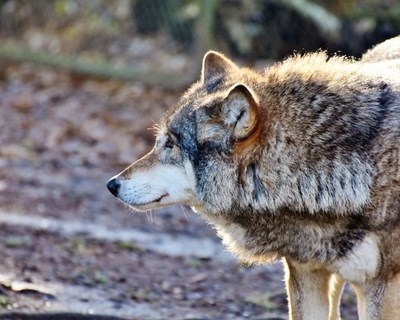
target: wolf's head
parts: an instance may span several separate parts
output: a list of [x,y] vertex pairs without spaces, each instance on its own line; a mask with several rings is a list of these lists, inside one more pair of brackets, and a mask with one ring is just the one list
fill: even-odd
[[241,163],[250,161],[260,129],[261,114],[258,97],[250,85],[257,76],[253,71],[239,67],[221,54],[211,51],[206,54],[203,60],[201,79],[184,94],[177,107],[170,111],[159,127],[154,147],[148,154],[134,163],[108,182],[107,187],[116,197],[138,210],[147,210],[175,204],[185,204],[213,211],[227,210],[233,203],[238,191],[236,186],[241,174]]

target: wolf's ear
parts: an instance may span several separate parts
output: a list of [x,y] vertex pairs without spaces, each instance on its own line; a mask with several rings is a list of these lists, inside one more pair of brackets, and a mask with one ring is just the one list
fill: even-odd
[[227,73],[238,68],[233,62],[221,54],[217,52],[213,51],[208,51],[205,55],[203,59],[201,77],[201,81],[206,85],[217,80],[225,77]]
[[230,91],[223,103],[223,115],[226,124],[233,127],[233,134],[236,141],[242,140],[248,137],[256,127],[259,109],[259,102],[254,92],[250,88],[243,84],[235,84]]

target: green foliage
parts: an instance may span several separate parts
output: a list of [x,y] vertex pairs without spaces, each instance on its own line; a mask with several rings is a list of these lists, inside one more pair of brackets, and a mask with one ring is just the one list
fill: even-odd
[[137,246],[137,244],[133,241],[122,241],[118,243],[118,247],[121,249],[136,252],[141,252],[142,250],[141,248]]
[[56,0],[54,6],[56,14],[60,16],[65,16],[67,13],[67,9],[68,1],[66,0]]
[[4,242],[5,246],[9,247],[10,248],[29,247],[32,245],[32,241],[30,237],[28,236],[22,235],[24,236],[9,236],[5,238]]
[[202,260],[193,258],[194,259],[190,259],[187,261],[187,265],[188,264],[190,268],[196,269],[200,269],[204,264],[204,262]]
[[274,302],[271,299],[272,296],[269,292],[262,294],[256,294],[250,295],[247,299],[248,302],[261,306],[267,312],[271,310],[279,308],[278,307],[278,305]]
[[10,305],[12,305],[12,300],[8,297],[1,295],[0,296],[0,309],[5,309],[9,308]]
[[107,275],[98,270],[97,269],[94,275],[94,281],[99,284],[104,284],[108,282],[108,278]]
[[78,253],[82,255],[83,253],[84,255],[87,250],[86,243],[86,240],[83,238],[79,237],[72,239],[72,246],[74,250]]

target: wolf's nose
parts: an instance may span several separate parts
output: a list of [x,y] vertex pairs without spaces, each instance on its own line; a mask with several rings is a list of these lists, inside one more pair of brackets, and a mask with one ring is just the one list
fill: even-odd
[[119,191],[120,184],[117,178],[113,178],[108,181],[107,186],[108,190],[115,196],[119,195],[118,194],[118,189]]

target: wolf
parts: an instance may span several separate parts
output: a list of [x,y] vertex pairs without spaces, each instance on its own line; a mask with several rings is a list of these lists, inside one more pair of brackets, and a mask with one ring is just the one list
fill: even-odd
[[280,260],[284,261],[290,320],[340,319],[339,305],[344,283],[350,283],[357,296],[359,319],[400,319],[400,49],[400,36],[381,44],[370,50],[359,60],[337,56],[329,57],[323,52],[292,56],[259,72],[239,66],[219,52],[211,51],[204,56],[200,80],[195,83],[184,93],[177,106],[169,111],[159,126],[154,147],[149,153],[112,178],[107,185],[112,194],[135,209],[144,211],[176,204],[189,205],[213,225],[226,247],[244,261],[254,264],[263,264]]

